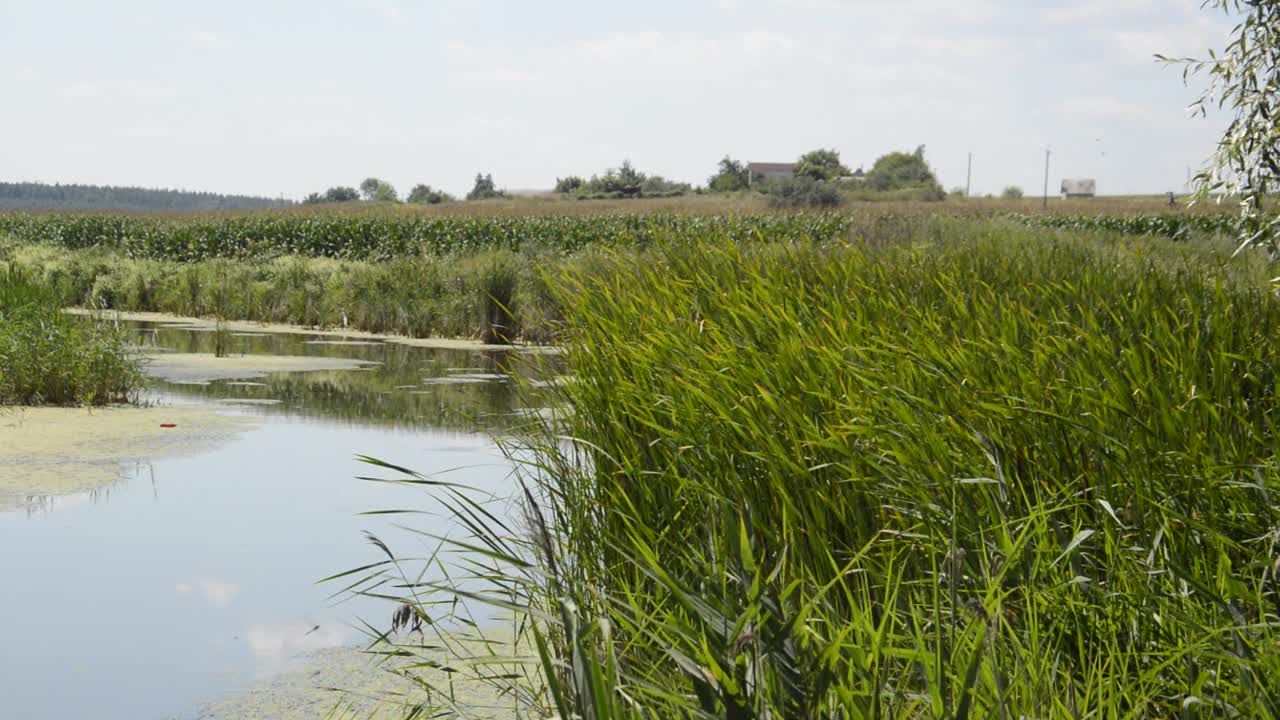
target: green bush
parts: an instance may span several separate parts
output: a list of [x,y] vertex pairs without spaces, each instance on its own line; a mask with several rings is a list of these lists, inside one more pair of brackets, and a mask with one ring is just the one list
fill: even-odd
[[555,183],[554,190],[555,193],[565,194],[577,192],[584,184],[584,180],[579,176],[570,175],[564,178],[557,178]]
[[497,189],[491,174],[478,174],[476,176],[473,188],[466,196],[466,200],[470,201],[505,198],[508,197],[505,191]]
[[766,186],[766,192],[771,207],[783,209],[808,208],[831,208],[839,206],[843,201],[843,196],[834,184],[805,177],[771,180]]
[[454,197],[443,191],[433,189],[430,185],[420,184],[413,187],[406,201],[412,204],[426,204],[430,205],[447,203],[455,201]]
[[62,313],[55,295],[16,266],[0,267],[0,405],[98,405],[131,401],[142,383],[140,361],[128,351],[126,334],[112,326],[92,319],[75,317]]
[[866,176],[865,183],[868,189],[882,192],[900,190],[918,190],[924,193],[923,199],[940,200],[945,199],[945,193],[925,159],[923,146],[919,146],[913,153],[893,152],[878,158]]

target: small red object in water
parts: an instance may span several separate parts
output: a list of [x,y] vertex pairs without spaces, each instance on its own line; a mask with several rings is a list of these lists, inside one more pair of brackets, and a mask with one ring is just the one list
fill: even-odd
[[166,428],[175,428],[177,424],[171,423],[162,423],[159,427]]

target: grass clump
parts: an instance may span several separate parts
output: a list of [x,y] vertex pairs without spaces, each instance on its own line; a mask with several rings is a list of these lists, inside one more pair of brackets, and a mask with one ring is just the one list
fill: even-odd
[[1028,229],[1009,224],[951,223],[889,246],[739,244],[714,236],[666,245],[640,257],[615,257],[606,271],[562,277],[567,360],[574,382],[555,386],[562,411],[512,450],[526,464],[529,521],[520,533],[459,504],[480,542],[458,544],[474,553],[465,592],[505,608],[523,608],[542,683],[524,689],[529,716],[739,718],[1270,717],[1280,713],[1276,557],[1280,526],[1276,362],[1280,307],[1259,267],[1211,249]]
[[140,361],[128,351],[124,334],[110,325],[63,314],[55,296],[14,266],[0,267],[0,405],[98,405],[130,401],[142,383]]

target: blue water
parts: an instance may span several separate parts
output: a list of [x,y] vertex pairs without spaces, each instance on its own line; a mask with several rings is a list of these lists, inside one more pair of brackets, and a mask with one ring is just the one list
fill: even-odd
[[[208,451],[187,457],[159,458],[128,468],[121,483],[97,492],[52,499],[37,510],[0,512],[0,718],[92,718],[96,720],[189,717],[201,701],[213,699],[296,665],[308,650],[361,643],[358,619],[385,625],[393,607],[373,601],[329,598],[342,584],[316,584],[320,578],[381,559],[381,553],[364,539],[364,530],[384,536],[400,554],[423,555],[431,548],[392,528],[388,516],[361,516],[362,512],[386,508],[438,509],[423,489],[357,480],[357,475],[392,475],[356,461],[361,453],[457,481],[499,498],[510,494],[511,468],[491,440],[483,419],[469,431],[458,427],[466,408],[450,407],[448,430],[432,429],[429,417],[409,428],[389,426],[384,416],[363,420],[347,411],[328,418],[312,404],[231,411],[255,414],[257,426]],[[436,513],[409,519],[415,528],[438,534],[459,534],[449,518]],[[484,398],[484,416],[496,417],[493,389],[475,388]],[[174,388],[157,387],[160,397],[173,397]],[[198,389],[205,399],[218,390]],[[420,350],[424,362],[435,352]]]

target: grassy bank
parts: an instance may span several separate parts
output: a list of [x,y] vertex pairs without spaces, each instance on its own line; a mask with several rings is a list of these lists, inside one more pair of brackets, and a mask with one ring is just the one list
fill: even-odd
[[383,262],[349,261],[291,256],[260,260],[215,260],[193,263],[128,258],[103,248],[68,252],[45,245],[8,246],[10,261],[41,280],[63,305],[294,324],[311,327],[346,328],[414,337],[474,338],[488,342],[520,341],[543,342],[552,339],[559,311],[543,280],[543,270],[553,270],[564,261],[562,254],[497,251],[442,257],[407,257]]
[[841,211],[730,215],[705,212],[675,212],[538,215],[439,215],[386,207],[196,216],[73,215],[0,215],[0,232],[11,233],[0,253],[37,275],[67,305],[261,321],[428,337],[472,338],[487,341],[553,341],[559,316],[559,302],[545,280],[567,267],[591,266],[603,251],[642,255],[665,238],[716,238],[735,243],[899,244],[937,234],[961,219],[1003,228],[1014,225],[1198,241],[1228,233],[1233,218],[1207,210],[1149,213],[1142,204],[1068,205],[1047,214],[1033,214],[1017,203],[975,201],[939,203],[880,203]]
[[557,287],[565,312],[567,361],[577,381],[557,388],[565,411],[516,452],[529,462],[532,509],[526,529],[478,528],[492,566],[477,573],[495,604],[527,605],[546,647],[540,661],[544,683],[523,696],[565,717],[868,718],[1273,716],[1280,713],[1276,557],[1279,477],[1275,347],[1280,338],[1280,303],[1267,288],[1265,268],[1212,249],[1000,226],[957,224],[944,232],[886,246],[735,244],[722,237],[665,246],[642,261],[618,256],[605,272],[569,273]]
[[56,295],[16,266],[0,266],[0,405],[99,405],[128,401],[143,382],[138,360],[129,355],[124,335],[111,326],[63,314]]

